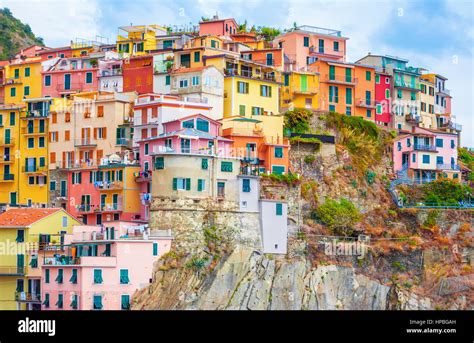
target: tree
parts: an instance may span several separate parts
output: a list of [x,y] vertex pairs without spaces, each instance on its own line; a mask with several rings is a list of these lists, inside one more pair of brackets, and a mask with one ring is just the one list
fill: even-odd
[[309,122],[313,114],[312,111],[305,109],[296,109],[285,112],[284,117],[284,121],[285,127],[289,129],[295,133],[306,133],[309,129]]
[[352,230],[356,224],[361,220],[361,215],[359,210],[355,207],[353,203],[346,199],[342,198],[339,201],[328,198],[325,203],[319,206],[314,210],[313,215],[330,229],[336,233],[347,235],[352,233]]

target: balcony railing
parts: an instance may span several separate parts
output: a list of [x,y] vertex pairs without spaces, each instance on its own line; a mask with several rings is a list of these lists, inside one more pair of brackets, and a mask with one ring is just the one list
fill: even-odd
[[405,118],[407,122],[416,123],[420,123],[421,121],[421,116],[411,114],[407,114]]
[[133,142],[132,139],[128,138],[117,138],[116,140],[116,144],[117,146],[121,146],[130,147],[131,146]]
[[357,84],[357,78],[351,77],[353,76],[340,75],[330,74],[326,74],[324,80],[327,83],[331,83],[346,84],[353,85]]
[[[59,92],[72,92],[81,91],[84,87],[84,85],[80,83],[72,83],[68,85],[66,84],[59,84],[56,86],[56,90]],[[92,87],[92,84],[89,85]]]
[[94,183],[95,188],[96,188],[100,190],[113,190],[122,189],[123,187],[123,182],[119,181],[107,182],[109,181],[98,181]]
[[0,276],[8,276],[25,275],[26,271],[26,267],[24,266],[1,266],[0,269]]
[[97,146],[97,142],[92,138],[82,138],[78,139],[75,139],[75,146],[78,147],[88,147]]
[[374,108],[376,107],[376,103],[374,99],[357,98],[355,102],[358,107]]
[[122,74],[122,70],[121,68],[119,69],[115,69],[103,70],[100,72],[100,76],[102,77],[113,76],[121,76]]
[[41,294],[37,293],[20,292],[16,292],[15,295],[15,299],[16,301],[25,302],[41,302]]
[[4,138],[0,138],[0,146],[13,146],[15,144],[15,140],[14,138],[10,138],[2,137]]
[[32,111],[28,111],[21,117],[28,118],[45,118],[49,116],[49,110],[30,110]]
[[420,86],[419,82],[406,82],[403,80],[396,80],[395,79],[394,84],[395,87],[404,88],[411,90],[416,90],[416,91],[420,90]]
[[238,76],[247,78],[251,78],[269,81],[276,81],[276,78],[274,74],[268,73],[263,73],[257,74],[250,70],[241,70],[239,73],[238,69],[230,68],[228,68],[224,70],[224,75],[229,77]]
[[82,204],[77,206],[76,208],[78,212],[83,213],[105,212],[122,211],[123,209],[123,205],[119,203],[111,203],[113,204],[92,205]]
[[15,158],[11,155],[0,155],[0,163],[3,164],[13,163]]
[[462,125],[460,124],[455,123],[451,121],[449,121],[441,125],[442,129],[443,128],[453,129],[457,131],[462,131]]
[[423,151],[431,151],[436,152],[437,150],[435,146],[433,145],[420,144],[416,144],[412,147],[414,147],[414,150]]
[[440,170],[460,170],[460,166],[457,164],[437,164],[437,169]]
[[47,173],[48,169],[46,166],[23,166],[22,168],[22,172],[27,173]]
[[0,174],[0,182],[9,182],[14,181],[15,177],[14,179],[15,175],[13,174]]
[[292,93],[296,94],[313,95],[318,93],[318,89],[315,87],[310,87],[303,89],[300,87],[291,87],[290,89]]
[[445,88],[443,89],[437,89],[437,92],[443,94],[450,96],[450,90]]

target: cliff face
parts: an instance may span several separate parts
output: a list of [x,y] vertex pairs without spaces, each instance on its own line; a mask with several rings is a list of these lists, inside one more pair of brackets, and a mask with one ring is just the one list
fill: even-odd
[[[369,310],[404,309],[422,310],[434,308],[430,299],[418,296],[394,287],[390,287],[356,272],[354,268],[332,265],[314,267],[304,258],[295,258],[290,260],[263,255],[252,249],[239,245],[229,255],[223,258],[212,272],[200,272],[186,267],[167,270],[159,270],[154,274],[154,283],[134,296],[133,309],[148,310],[173,309],[228,310]],[[178,263],[186,266],[186,258]]]

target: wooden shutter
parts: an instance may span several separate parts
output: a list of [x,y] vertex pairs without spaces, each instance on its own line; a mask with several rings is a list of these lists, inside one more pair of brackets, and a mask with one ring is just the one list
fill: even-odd
[[107,129],[105,126],[103,129],[103,137],[102,138],[106,139],[107,137]]
[[51,152],[50,155],[50,163],[56,163],[56,154],[55,152]]
[[93,133],[94,140],[95,139],[97,139],[97,128],[94,128]]

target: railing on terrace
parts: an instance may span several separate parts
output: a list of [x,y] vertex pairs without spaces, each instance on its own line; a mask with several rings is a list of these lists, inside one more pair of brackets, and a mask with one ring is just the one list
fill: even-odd
[[106,181],[97,181],[94,183],[94,187],[100,190],[113,190],[122,189],[123,187],[123,182],[121,181],[110,181],[112,182]]
[[414,150],[425,151],[432,151],[436,152],[437,150],[435,146],[433,145],[418,144],[414,144],[413,146]]
[[122,211],[123,209],[123,205],[118,203],[114,203],[116,204],[93,205],[87,205],[83,204],[76,207],[77,211],[83,213],[99,212],[118,211]]
[[451,93],[449,89],[443,88],[445,89],[437,89],[437,92],[440,93],[448,95],[450,95],[450,93]]
[[44,134],[46,133],[45,127],[41,127],[37,125],[36,126],[22,127],[21,129],[21,133],[25,135]]
[[133,142],[132,139],[128,138],[117,138],[116,141],[116,145],[119,146],[124,146],[128,147],[132,145]]
[[460,124],[455,123],[451,121],[448,121],[448,122],[441,125],[442,128],[446,128],[453,129],[457,131],[462,131],[462,125]]
[[0,266],[0,276],[17,275],[25,275],[26,271],[26,267],[24,266]]
[[241,70],[239,73],[238,69],[228,68],[224,70],[224,75],[227,76],[238,76],[263,80],[270,81],[276,81],[276,78],[274,74],[264,73],[257,74],[252,71],[248,70]]
[[[80,83],[72,83],[68,85],[64,84],[59,84],[56,86],[56,90],[60,92],[68,92],[81,91],[84,87],[84,85]],[[92,84],[89,85],[92,87]]]
[[15,77],[11,78],[6,78],[5,81],[5,85],[17,84],[21,84],[22,83],[22,79],[20,77],[16,78]]
[[394,85],[395,87],[406,88],[412,90],[420,90],[420,86],[419,82],[413,82],[415,83],[410,82],[406,82],[403,80],[396,80],[394,81]]
[[290,90],[292,93],[299,94],[308,94],[308,95],[312,94],[316,94],[318,93],[318,89],[315,87],[309,87],[302,89],[304,88],[298,87],[291,87]]
[[23,118],[45,118],[49,116],[49,109],[45,110],[33,110],[24,112],[24,115],[20,116]]
[[15,140],[14,138],[0,137],[0,146],[6,146],[13,145],[15,144]]
[[407,114],[405,117],[406,121],[414,123],[420,123],[421,121],[421,116],[411,114]]
[[16,292],[15,295],[15,299],[16,301],[25,302],[41,302],[41,294],[39,293],[19,292]]
[[122,69],[110,69],[108,70],[103,70],[100,72],[100,76],[102,77],[113,76],[121,76],[122,74]]
[[0,163],[13,163],[15,159],[16,158],[12,155],[0,155]]
[[376,106],[376,101],[373,99],[359,98],[355,100],[356,106],[363,107],[375,108]]
[[74,144],[76,147],[85,146],[96,146],[97,144],[97,142],[92,138],[80,138],[74,140]]
[[357,84],[357,78],[355,78],[351,76],[342,75],[330,74],[326,74],[324,77],[324,82],[329,83],[334,83],[349,84],[353,85]]
[[15,175],[13,174],[0,174],[0,182],[9,181],[14,181],[15,177]]
[[341,31],[327,28],[318,27],[307,25],[297,26],[296,30],[300,30],[309,32],[317,34],[321,34],[330,35],[334,36],[341,37]]
[[85,168],[94,167],[100,165],[100,160],[97,160],[93,159],[95,160],[90,160],[70,161],[62,161],[60,160],[55,162],[56,168],[65,169],[72,169]]
[[48,171],[48,167],[44,166],[23,166],[22,168],[22,172],[29,173],[47,173]]
[[442,170],[460,170],[460,166],[457,164],[437,164],[437,169]]

